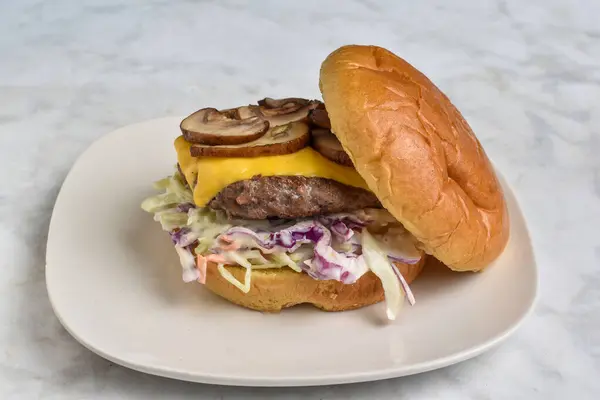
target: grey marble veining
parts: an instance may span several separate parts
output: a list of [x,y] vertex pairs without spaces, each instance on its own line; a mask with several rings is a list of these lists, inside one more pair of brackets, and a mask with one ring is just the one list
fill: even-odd
[[[588,399],[600,397],[600,23],[600,1],[446,1],[412,2],[363,0],[342,2],[226,1],[65,1],[49,2],[26,0],[0,3],[0,376],[0,399],[82,399],[86,398],[141,399],[152,397],[229,399],[300,398],[331,399],[365,398],[428,399]],[[540,271],[540,300],[534,313],[506,344],[473,360],[435,372],[388,381],[323,388],[257,389],[231,388],[191,384],[148,376],[116,366],[84,349],[64,331],[52,313],[45,290],[44,273],[45,242],[52,207],[62,181],[77,156],[96,138],[121,125],[161,116],[186,114],[206,102],[218,107],[253,101],[262,96],[316,96],[319,63],[332,49],[347,43],[377,44],[395,51],[429,75],[462,110],[495,163],[514,187],[530,227]]]

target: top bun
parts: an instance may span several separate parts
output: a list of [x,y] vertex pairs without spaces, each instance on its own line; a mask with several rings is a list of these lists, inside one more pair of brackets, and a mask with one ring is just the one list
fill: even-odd
[[470,127],[449,99],[424,75],[407,62],[385,49],[373,46],[344,46],[330,54],[323,63],[320,72],[320,87],[333,130],[359,173],[387,210],[419,240],[422,248],[454,270],[482,270],[502,252],[508,240],[509,222],[503,192],[489,160]]

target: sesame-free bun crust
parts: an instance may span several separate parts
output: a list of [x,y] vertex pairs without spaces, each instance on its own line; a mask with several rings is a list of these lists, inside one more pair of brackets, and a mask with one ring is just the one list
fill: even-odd
[[418,239],[423,249],[454,270],[482,270],[503,251],[508,239],[509,222],[502,190],[489,159],[469,126],[455,106],[428,78],[408,63],[387,50],[379,47],[354,45],[340,48],[328,56],[322,65],[320,73],[320,87],[334,132],[349,155],[357,170],[388,211]]
[[[316,280],[304,273],[298,273],[288,268],[266,269],[256,269],[252,271],[250,292],[244,293],[224,279],[219,272],[215,263],[208,263],[205,286],[216,294],[234,303],[244,307],[260,311],[275,312],[298,304],[309,303],[323,310],[330,311],[341,311],[355,309],[380,302],[384,299],[384,292],[380,280],[370,271],[365,274],[355,284],[346,284],[336,281],[322,281]],[[425,254],[418,264],[412,265],[395,263],[405,279],[410,283],[417,277],[422,270],[426,259]],[[246,269],[239,266],[226,266],[236,279],[243,282]]]

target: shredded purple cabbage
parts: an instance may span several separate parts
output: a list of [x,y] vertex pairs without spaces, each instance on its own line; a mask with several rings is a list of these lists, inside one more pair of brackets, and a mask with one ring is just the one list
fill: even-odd
[[341,213],[339,214],[333,214],[319,217],[320,222],[326,226],[332,227],[333,225],[341,223],[345,225],[349,229],[353,230],[357,232],[361,232],[363,228],[372,221],[364,221],[352,214],[345,214]]
[[196,268],[194,253],[190,247],[183,247],[176,245],[175,248],[179,256],[182,269],[182,278],[184,282],[188,283],[197,280],[199,277],[199,272]]
[[392,268],[394,272],[398,278],[405,293],[409,302],[409,304],[414,305],[416,301],[414,295],[411,290],[409,285],[396,266],[392,263]]
[[183,227],[176,231],[169,232],[171,239],[175,245],[182,247],[186,247],[190,245],[198,239],[198,235],[194,233],[188,228]]
[[294,251],[303,244],[314,244],[314,257],[300,266],[304,271],[315,279],[326,280],[337,280],[348,284],[353,283],[368,270],[363,259],[355,254],[340,253],[331,248],[332,238],[332,232],[347,241],[355,234],[342,220],[331,220],[332,231],[318,221],[304,221],[274,233],[257,233],[247,228],[241,227],[230,228],[224,235],[233,240],[240,237],[251,238],[259,249],[267,253],[282,251],[290,253]]
[[331,224],[330,228],[332,233],[333,233],[343,241],[345,242],[349,240],[354,235],[354,231],[346,225],[343,221],[339,220]]
[[[244,247],[248,245],[247,240],[252,240],[248,247],[255,247],[266,253],[281,252],[292,253],[305,243],[314,245],[314,253],[312,258],[299,265],[302,270],[315,279],[322,280],[335,280],[348,284],[356,282],[368,269],[362,253],[360,241],[355,234],[363,229],[370,221],[363,221],[350,214],[338,214],[319,217],[318,221],[314,220],[304,221],[275,232],[257,232],[245,227],[232,227],[223,234],[227,239],[240,241]],[[340,253],[332,247],[333,236],[338,242],[351,244],[351,251]],[[401,258],[397,255],[389,255],[391,260],[398,260],[410,264],[418,262],[418,259]]]
[[232,239],[243,237],[250,237],[263,252],[270,253],[277,251],[290,252],[294,251],[303,244],[310,243],[315,243],[323,234],[323,226],[312,221],[308,222],[301,222],[290,227],[279,231],[270,233],[266,232],[257,233],[248,228],[240,227],[233,227],[223,234]]
[[420,261],[420,258],[409,258],[404,256],[393,254],[388,254],[388,258],[392,261],[402,262],[402,263],[414,265]]

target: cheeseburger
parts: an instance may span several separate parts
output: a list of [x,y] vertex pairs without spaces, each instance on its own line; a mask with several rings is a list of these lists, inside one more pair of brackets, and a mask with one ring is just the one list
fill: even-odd
[[297,98],[274,99],[266,98],[254,104],[223,110],[204,108],[183,119],[180,126],[182,134],[174,143],[178,161],[173,175],[156,183],[156,188],[165,192],[145,200],[142,205],[169,232],[179,256],[185,282],[199,281],[211,291],[238,305],[261,311],[276,311],[305,302],[327,311],[351,310],[386,300],[387,317],[394,320],[405,298],[412,304],[416,301],[408,285],[421,273],[427,257],[434,257],[455,271],[480,271],[500,255],[508,239],[509,221],[501,187],[484,150],[460,112],[432,82],[410,64],[385,49],[372,46],[345,46],[331,53],[321,65],[319,85],[324,102]]

